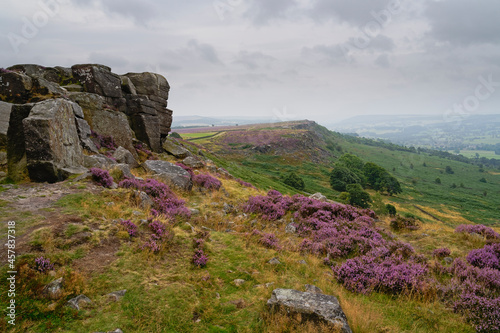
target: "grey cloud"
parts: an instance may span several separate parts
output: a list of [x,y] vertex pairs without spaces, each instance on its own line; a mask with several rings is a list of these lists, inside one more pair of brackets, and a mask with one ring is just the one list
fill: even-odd
[[386,68],[390,67],[390,63],[389,58],[387,54],[380,54],[382,55],[378,56],[374,63],[378,66],[383,67],[381,68]]
[[285,18],[287,13],[290,10],[296,7],[297,4],[295,0],[253,0],[250,5],[245,14],[245,17],[250,18],[254,24],[259,25],[265,25],[269,23],[274,19]]
[[234,63],[240,64],[249,69],[254,70],[263,67],[270,67],[268,66],[277,59],[273,57],[260,52],[255,52],[241,51],[236,55]]
[[431,25],[430,35],[441,41],[446,41],[455,45],[464,46],[485,43],[499,44],[500,40],[500,20],[498,20],[498,14],[500,11],[500,2],[497,0],[446,0],[444,1],[429,1],[427,6],[426,15]]
[[391,0],[334,0],[336,1],[328,0],[317,0],[309,12],[310,16],[317,21],[326,21],[334,19],[356,25],[363,25],[375,19],[370,12],[379,12],[387,7]]
[[202,59],[213,64],[216,64],[221,63],[213,46],[210,45],[205,43],[201,43],[201,44],[196,40],[193,39],[188,42],[188,48],[190,52],[192,52]]
[[331,65],[336,64],[340,62],[345,62],[347,59],[343,49],[340,45],[327,45],[321,44],[310,47],[304,47],[301,52],[302,57],[307,60],[311,60],[315,62],[319,61],[321,63]]
[[105,53],[99,52],[92,52],[89,56],[89,61],[92,63],[96,63],[103,64],[115,67],[126,67],[129,63],[126,59],[120,56],[116,56],[112,54]]

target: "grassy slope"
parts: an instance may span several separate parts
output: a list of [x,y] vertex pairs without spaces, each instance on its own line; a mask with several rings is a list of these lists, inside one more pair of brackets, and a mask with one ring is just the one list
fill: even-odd
[[[270,316],[265,304],[274,287],[302,289],[305,283],[318,285],[325,293],[338,296],[354,332],[473,332],[462,319],[438,302],[389,296],[377,293],[367,296],[348,292],[333,280],[330,269],[322,264],[321,258],[301,255],[292,251],[277,252],[263,247],[245,233],[253,228],[250,223],[253,217],[220,216],[218,207],[226,200],[235,204],[249,195],[259,193],[227,180],[223,182],[229,196],[218,193],[205,196],[195,194],[184,197],[209,217],[207,223],[200,217],[191,219],[193,226],[203,224],[220,231],[212,231],[208,245],[209,265],[204,269],[194,268],[191,264],[193,232],[180,221],[174,229],[175,237],[171,246],[156,256],[139,250],[139,241],[122,237],[115,260],[98,272],[88,275],[78,272],[77,262],[97,251],[101,241],[118,237],[116,224],[113,219],[124,218],[136,221],[142,217],[134,215],[134,211],[145,212],[132,205],[124,190],[106,191],[96,194],[84,191],[61,198],[54,209],[61,209],[61,213],[82,216],[84,225],[93,228],[99,224],[90,243],[70,248],[58,248],[50,236],[38,240],[44,249],[43,255],[65,265],[56,266],[56,276],[68,276],[68,271],[73,272],[70,281],[74,294],[84,293],[93,300],[93,304],[78,312],[62,307],[64,300],[58,302],[55,311],[50,309],[52,301],[26,295],[30,292],[19,289],[18,302],[22,304],[18,309],[18,324],[12,332],[87,332],[113,330],[119,327],[125,332],[278,332],[285,331],[316,332],[315,327],[304,327],[280,315]],[[270,226],[265,231],[276,233],[289,250],[295,248],[300,239],[284,233],[284,225]],[[442,241],[470,247],[474,245],[451,231]],[[106,294],[121,289],[128,289],[124,298],[117,303],[108,301]],[[238,226],[235,233],[224,233],[227,220],[234,220]],[[273,267],[266,262],[278,255],[283,265]],[[34,278],[42,285],[52,280],[50,276],[40,275]],[[36,253],[28,253],[17,261],[30,261],[36,257]],[[248,281],[241,287],[234,286],[234,278]],[[30,237],[32,243],[36,237],[36,230]],[[255,287],[267,283],[275,283],[270,286]],[[308,265],[298,263],[303,258]],[[5,305],[3,298],[0,306]]]

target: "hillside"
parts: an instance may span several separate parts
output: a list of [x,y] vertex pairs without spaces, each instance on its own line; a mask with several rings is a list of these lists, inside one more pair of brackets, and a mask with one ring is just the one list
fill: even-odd
[[[0,78],[10,83],[1,87],[3,123],[0,151],[0,239],[5,245],[1,258],[0,275],[7,287],[0,297],[4,315],[0,320],[0,330],[10,332],[352,332],[490,332],[499,330],[500,279],[499,172],[488,165],[477,165],[475,161],[363,139],[334,133],[311,121],[188,129],[169,135],[172,110],[165,109],[170,86],[163,76],[152,73],[113,74],[109,67],[91,64],[62,68],[21,65],[2,71]],[[402,193],[380,186],[377,194],[371,178],[363,185],[374,200],[371,209],[348,205],[356,192],[339,192],[330,187],[331,170],[347,157],[362,170],[380,171],[384,181],[394,179],[401,183]],[[305,186],[300,190],[285,184],[289,177],[296,186],[299,177]]]

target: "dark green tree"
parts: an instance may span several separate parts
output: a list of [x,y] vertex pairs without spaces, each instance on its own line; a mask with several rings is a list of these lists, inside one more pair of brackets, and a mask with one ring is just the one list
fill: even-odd
[[395,216],[397,212],[396,211],[396,207],[391,204],[386,204],[386,209],[387,213],[391,216]]
[[365,191],[363,189],[360,184],[350,184],[346,186],[346,190],[349,194],[350,198],[350,202],[349,203],[354,206],[357,206],[361,208],[369,208],[372,201],[372,200],[369,194]]
[[287,185],[299,190],[304,190],[305,188],[305,184],[302,178],[300,178],[297,174],[293,173],[291,173],[286,176],[283,182]]
[[447,174],[454,174],[454,172],[450,166],[446,166],[445,171]]
[[169,136],[174,138],[181,139],[182,139],[181,135],[180,134],[176,132],[171,132]]
[[355,173],[351,171],[346,167],[342,165],[336,165],[333,169],[330,175],[330,184],[332,188],[338,191],[342,192],[346,192],[346,186],[350,184],[359,184],[361,181],[359,177]]

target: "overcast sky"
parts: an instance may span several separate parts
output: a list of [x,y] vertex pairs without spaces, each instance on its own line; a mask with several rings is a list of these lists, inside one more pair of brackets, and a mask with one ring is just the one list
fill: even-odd
[[177,115],[228,116],[269,116],[280,120],[311,119],[324,123],[364,114],[436,114],[445,118],[475,114],[500,113],[500,1],[494,0],[254,0],[12,0],[4,1],[0,15],[0,68],[22,63],[34,63],[46,66],[69,66],[79,63],[100,63],[110,66],[115,73],[152,71],[164,74],[171,86],[169,105]]

